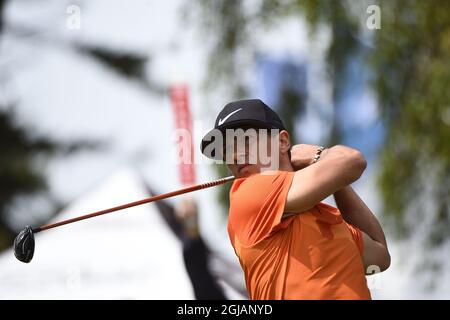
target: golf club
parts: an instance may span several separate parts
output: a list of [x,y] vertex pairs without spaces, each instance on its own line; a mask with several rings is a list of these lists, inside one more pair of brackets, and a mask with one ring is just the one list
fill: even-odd
[[101,215],[148,203],[167,198],[215,186],[227,183],[235,179],[233,175],[213,181],[188,187],[178,190],[144,199],[137,201],[114,207],[88,214],[62,221],[34,228],[27,226],[18,234],[14,241],[14,254],[17,259],[25,263],[29,263],[33,258],[35,246],[34,234],[46,230],[83,220],[95,217]]

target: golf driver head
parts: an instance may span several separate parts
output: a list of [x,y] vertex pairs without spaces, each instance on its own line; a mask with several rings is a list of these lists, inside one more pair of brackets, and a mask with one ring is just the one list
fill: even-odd
[[32,260],[34,252],[35,246],[34,234],[32,228],[28,226],[18,234],[14,241],[14,253],[16,258],[24,263],[28,263]]

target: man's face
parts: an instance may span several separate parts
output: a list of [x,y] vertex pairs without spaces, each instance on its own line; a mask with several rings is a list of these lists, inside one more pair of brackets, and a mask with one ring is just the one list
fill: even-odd
[[226,143],[224,149],[224,160],[227,166],[234,176],[239,178],[246,177],[252,174],[258,173],[267,168],[273,169],[277,170],[279,161],[279,147],[277,139],[278,135],[274,132],[264,129],[238,129],[227,132],[225,139]]

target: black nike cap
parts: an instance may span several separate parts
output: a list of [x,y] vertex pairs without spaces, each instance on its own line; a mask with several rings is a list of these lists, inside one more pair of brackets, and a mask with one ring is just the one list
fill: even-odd
[[214,151],[204,153],[207,146],[215,141],[216,135],[220,132],[224,141],[226,129],[251,128],[273,129],[286,130],[282,121],[275,111],[274,111],[259,99],[249,99],[247,100],[240,100],[228,103],[220,112],[217,117],[215,123],[214,128],[204,136],[201,142],[201,150],[204,155],[212,159],[222,160],[222,156],[218,154],[216,155]]

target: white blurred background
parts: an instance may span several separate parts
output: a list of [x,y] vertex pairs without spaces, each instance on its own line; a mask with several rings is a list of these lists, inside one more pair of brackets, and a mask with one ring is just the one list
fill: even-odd
[[[27,266],[15,260],[8,244],[13,234],[28,224],[37,225],[50,219],[59,220],[146,197],[146,187],[159,194],[181,188],[177,169],[174,118],[168,87],[180,83],[187,84],[193,123],[197,182],[211,181],[224,173],[203,159],[199,151],[200,136],[212,127],[217,112],[228,102],[237,98],[260,98],[288,118],[297,142],[321,144],[342,143],[362,149],[370,166],[355,188],[385,226],[393,264],[387,272],[367,278],[375,299],[449,299],[449,243],[445,238],[428,250],[425,243],[430,230],[436,223],[433,203],[422,202],[422,216],[413,215],[405,218],[412,232],[407,236],[399,236],[390,225],[397,220],[383,213],[386,197],[380,193],[379,175],[385,164],[379,157],[387,140],[392,139],[390,122],[386,119],[379,92],[371,84],[378,74],[365,61],[365,54],[376,46],[378,35],[367,31],[353,36],[362,48],[351,50],[339,65],[343,49],[336,45],[330,52],[330,44],[346,40],[336,31],[339,25],[320,21],[312,29],[308,5],[290,13],[276,1],[213,1],[208,4],[201,1],[97,0],[84,1],[40,0],[2,1],[0,45],[0,108],[18,128],[25,128],[31,139],[50,139],[62,147],[62,151],[49,152],[38,150],[31,163],[33,169],[44,177],[46,188],[31,188],[7,198],[7,204],[2,209],[2,222],[5,226],[4,251],[0,255],[0,299],[193,299],[191,287],[182,262],[180,244],[160,219],[153,205],[83,222],[36,236],[36,258]],[[242,275],[226,234],[226,203],[219,200],[217,187],[194,193],[199,205],[201,234],[217,259],[212,271],[236,287],[228,293],[231,297],[242,298],[235,291],[243,290]],[[356,11],[366,7],[351,1],[342,1],[346,7]],[[6,179],[0,183],[6,191],[15,187]],[[330,72],[330,55],[335,57],[334,69]],[[389,25],[373,32],[389,33]],[[359,14],[363,21],[369,15],[363,10]],[[3,134],[2,143],[8,145],[8,136]],[[393,12],[382,11],[387,20]],[[174,197],[168,203],[175,204],[180,200]],[[431,188],[423,185],[424,194]]]

